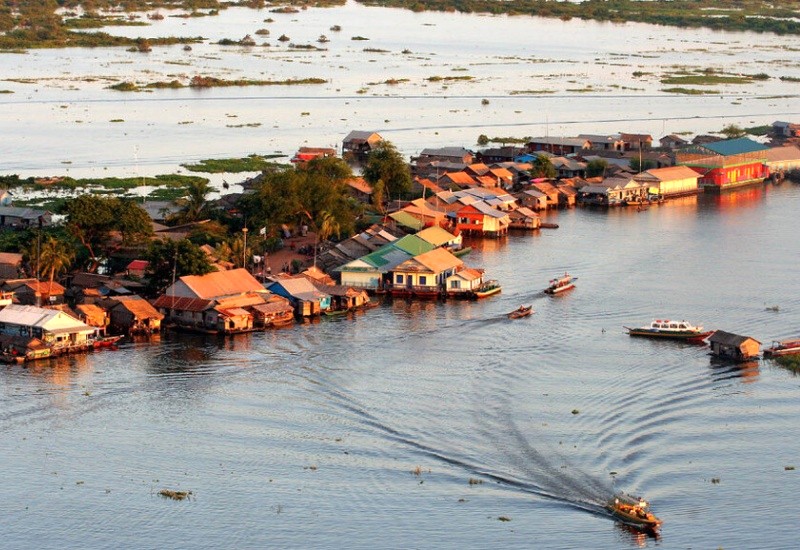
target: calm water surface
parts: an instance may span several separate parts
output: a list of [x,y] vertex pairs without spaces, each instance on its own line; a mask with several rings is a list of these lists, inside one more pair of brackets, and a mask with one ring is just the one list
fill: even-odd
[[[621,326],[643,324],[655,317],[680,318],[755,337],[763,342],[800,335],[797,212],[800,188],[788,184],[726,195],[685,199],[642,212],[574,210],[553,215],[560,229],[479,242],[466,260],[502,280],[503,293],[486,301],[448,304],[395,301],[356,316],[216,341],[192,336],[164,336],[159,344],[124,344],[120,349],[23,367],[3,367],[0,389],[0,460],[4,467],[2,539],[4,548],[126,547],[431,548],[794,548],[800,531],[793,505],[782,514],[798,490],[799,449],[800,378],[767,360],[737,366],[712,364],[704,348],[629,338]],[[624,530],[602,512],[601,504],[616,488],[646,495],[665,522],[660,540]],[[579,277],[575,291],[553,298],[540,293],[548,278],[567,270]],[[522,303],[533,303],[536,314],[512,323],[504,314]],[[175,502],[156,495],[163,488],[193,491],[192,500]]]
[[[407,155],[417,155],[424,147],[457,146],[474,147],[478,136],[560,136],[584,133],[644,132],[659,138],[671,132],[716,132],[729,123],[746,127],[799,118],[797,83],[779,80],[781,76],[800,78],[795,38],[770,35],[541,18],[429,13],[366,7],[350,2],[346,6],[284,14],[240,8],[225,9],[218,17],[184,18],[167,17],[147,27],[119,27],[107,29],[116,35],[205,37],[188,52],[180,45],[156,48],[146,55],[117,48],[33,50],[25,54],[1,54],[0,89],[14,92],[0,94],[0,130],[6,138],[0,148],[0,174],[94,176],[133,176],[175,173],[181,163],[202,159],[278,153],[292,155],[301,145],[339,147],[350,129],[378,131]],[[168,89],[124,94],[106,88],[121,81],[147,83],[189,79],[197,74],[227,79],[274,80],[324,78],[323,85]],[[681,71],[697,72],[708,69],[725,73],[766,74],[771,78],[750,83],[710,86],[711,96],[663,93],[662,77]],[[221,38],[238,40],[248,34],[270,47],[219,46]],[[293,50],[277,38],[284,34],[296,45],[324,46],[323,51]],[[315,42],[322,33],[331,40],[325,44]],[[258,29],[269,29],[269,36],[255,35]],[[329,31],[336,23],[342,31]]]

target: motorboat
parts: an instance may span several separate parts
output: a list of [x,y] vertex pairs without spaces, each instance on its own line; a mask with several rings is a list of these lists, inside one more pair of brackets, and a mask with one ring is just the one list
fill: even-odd
[[770,347],[763,350],[763,355],[766,357],[777,357],[787,355],[791,355],[800,354],[800,340],[794,340],[774,341]]
[[655,530],[659,528],[663,522],[652,513],[649,508],[649,503],[642,498],[620,493],[608,501],[606,508],[614,517],[623,523],[642,530]]
[[549,286],[544,291],[545,293],[553,295],[575,288],[574,282],[578,278],[570,276],[567,272],[564,276],[555,278],[549,281]]
[[715,331],[704,331],[702,326],[692,324],[684,320],[680,321],[676,321],[665,319],[656,319],[648,326],[636,328],[624,327],[630,336],[636,336],[660,338],[687,340],[698,342],[702,342],[705,338],[711,335]]

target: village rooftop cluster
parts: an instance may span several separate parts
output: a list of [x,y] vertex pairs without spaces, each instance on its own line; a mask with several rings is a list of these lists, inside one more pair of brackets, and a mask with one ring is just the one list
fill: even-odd
[[[470,251],[463,238],[499,238],[511,231],[535,231],[558,226],[541,222],[540,211],[584,205],[593,207],[642,206],[701,192],[716,192],[791,177],[800,169],[800,125],[778,122],[773,124],[773,138],[779,146],[768,147],[745,137],[725,140],[701,135],[689,143],[676,134],[663,137],[654,149],[652,136],[640,134],[582,135],[566,138],[540,137],[521,145],[487,148],[474,152],[459,146],[422,150],[408,166],[414,181],[414,200],[394,200],[388,196],[373,224],[338,242],[326,241],[295,249],[296,239],[309,233],[306,226],[283,228],[291,259],[274,268],[262,257],[246,258],[242,267],[214,260],[215,272],[178,276],[157,296],[142,297],[149,262],[134,257],[123,273],[107,274],[72,272],[56,281],[29,277],[22,253],[0,252],[0,345],[3,361],[17,363],[115,344],[120,337],[154,333],[168,327],[212,334],[230,334],[262,330],[322,315],[336,315],[372,307],[379,294],[418,299],[479,298],[500,292],[500,282],[490,279],[480,266],[469,266],[461,258]],[[13,206],[12,194],[0,191],[0,225],[5,232],[47,226],[53,222],[49,211]],[[342,142],[342,159],[363,164],[384,139],[378,132],[352,131]],[[167,227],[160,224],[169,206],[157,209],[151,203],[148,208],[154,228],[154,239],[183,240],[195,223]],[[361,176],[347,182],[353,199],[374,205],[373,187]],[[291,160],[299,167],[318,158],[338,156],[335,149],[303,147]],[[234,211],[237,195],[223,195],[217,206]],[[244,195],[251,192],[263,175],[243,182]],[[212,247],[201,247],[212,260]]]

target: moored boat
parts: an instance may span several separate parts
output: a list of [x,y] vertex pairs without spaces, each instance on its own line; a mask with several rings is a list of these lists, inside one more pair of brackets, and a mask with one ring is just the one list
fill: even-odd
[[557,294],[574,288],[574,282],[578,278],[570,276],[567,272],[563,277],[555,278],[549,281],[549,286],[543,291],[548,294]]
[[501,287],[498,281],[494,280],[490,280],[485,282],[479,287],[473,291],[473,294],[476,299],[481,299],[501,292]]
[[680,321],[675,321],[658,319],[651,322],[649,326],[636,328],[624,327],[630,336],[636,336],[684,340],[696,342],[701,342],[715,331],[704,331],[702,326],[696,326],[684,320]]
[[621,493],[617,495],[606,504],[606,509],[618,520],[628,525],[645,530],[657,530],[663,522],[654,515],[649,509],[649,504],[642,498]]
[[764,357],[775,357],[789,355],[800,354],[800,339],[792,340],[774,341],[770,347],[763,350]]
[[529,316],[533,313],[532,305],[526,306],[523,305],[511,312],[506,315],[511,319],[517,319]]
[[115,335],[113,336],[100,336],[93,340],[92,344],[94,348],[98,348],[111,347],[113,346],[124,337],[120,335]]

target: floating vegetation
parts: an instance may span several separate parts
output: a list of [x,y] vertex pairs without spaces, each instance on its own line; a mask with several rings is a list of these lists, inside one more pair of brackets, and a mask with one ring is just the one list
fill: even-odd
[[775,358],[775,360],[779,365],[796,374],[800,374],[800,356],[796,355],[787,355],[785,356],[780,356]]
[[483,483],[484,482],[480,479],[473,478],[469,478],[469,482],[468,480],[469,485],[478,485]]
[[343,28],[339,25],[334,25],[330,27],[330,31],[337,32],[341,31],[342,29]]
[[475,77],[467,75],[453,76],[441,76],[435,75],[437,76],[432,76],[424,79],[431,82],[448,81],[466,81],[473,80]]
[[167,489],[161,489],[158,494],[163,497],[166,498],[179,501],[188,499],[193,495],[192,491],[178,491]]
[[662,92],[689,95],[714,95],[721,93],[717,90],[707,90],[677,87],[672,88],[666,88],[661,90]]
[[318,84],[322,84],[328,81],[320,78],[288,79],[279,81],[269,80],[249,80],[243,79],[231,80],[227,80],[214,77],[200,76],[199,75],[192,78],[187,85],[177,80],[173,80],[168,82],[155,82],[142,85],[138,85],[130,82],[122,82],[109,86],[108,89],[126,92],[136,92],[148,89],[161,89],[165,88],[178,89],[187,87],[192,88],[233,87],[256,86],[293,85]]
[[357,41],[365,41],[370,39],[362,36],[354,36],[350,38],[352,39],[350,40]]
[[112,119],[108,122],[115,123],[120,123],[124,122],[124,119]]
[[660,79],[661,84],[672,84],[679,85],[683,84],[708,86],[722,84],[746,84],[752,82],[753,77],[749,76],[731,76],[712,74],[704,74],[700,75],[671,76]]
[[791,471],[795,470],[795,466],[787,465],[789,466],[784,466],[784,470],[787,471]]
[[714,484],[719,484],[720,482],[720,478],[718,478],[714,477],[716,478],[711,478],[711,483]]
[[510,522],[511,520],[509,517],[505,516],[499,516],[497,519],[502,522]]
[[779,78],[781,81],[792,82],[800,82],[800,78],[796,77],[788,76],[782,76]]
[[226,125],[227,128],[254,128],[259,127],[263,124],[261,123],[243,123],[245,124],[233,125]]
[[10,94],[15,93],[14,91],[5,89],[0,89],[0,94]]
[[252,154],[247,157],[241,158],[217,159],[206,159],[194,164],[181,164],[182,167],[192,172],[211,173],[259,172],[274,167],[277,163],[271,161],[271,159],[280,158],[285,155],[263,155]]
[[361,51],[371,53],[390,53],[390,50],[375,48],[365,48]]
[[532,90],[514,90],[510,92],[510,95],[531,95],[552,94],[556,92],[554,90],[540,89],[534,89]]

